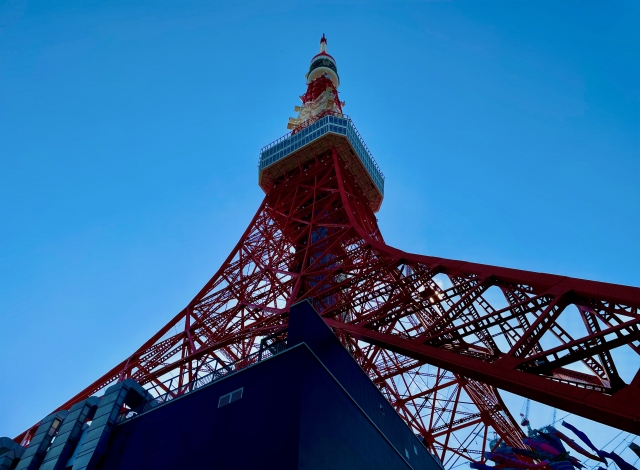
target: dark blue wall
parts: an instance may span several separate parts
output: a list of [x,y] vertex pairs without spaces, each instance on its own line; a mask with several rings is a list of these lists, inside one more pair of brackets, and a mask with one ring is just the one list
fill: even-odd
[[410,468],[392,445],[371,422],[354,401],[335,380],[330,379],[325,368],[316,361],[310,361],[302,382],[304,392],[301,399],[300,469],[333,469],[338,470],[361,469],[406,469]]
[[[292,307],[289,330],[289,345],[288,350],[121,424],[114,429],[106,454],[100,465],[100,470],[229,469],[303,469],[307,470],[342,469],[439,469],[435,462],[311,307],[305,303]],[[242,399],[218,409],[220,396],[244,387]]]
[[[300,401],[300,379],[296,372],[305,366],[305,358],[300,352],[274,357],[137,417],[116,427],[112,436],[102,469],[116,470],[210,469],[270,468],[297,469]],[[242,399],[217,409],[219,397],[244,386]]]
[[[333,332],[315,311],[309,302],[304,301],[293,306],[290,313],[288,340],[289,347],[305,342],[369,418],[414,468],[439,468],[440,466],[417,438],[343,346]],[[302,400],[314,392],[314,387],[306,383],[302,388],[307,391]]]

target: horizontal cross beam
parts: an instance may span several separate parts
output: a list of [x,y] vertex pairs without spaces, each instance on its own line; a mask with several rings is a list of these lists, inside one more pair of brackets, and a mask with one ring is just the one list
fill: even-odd
[[482,360],[424,344],[420,341],[404,338],[394,334],[382,333],[373,330],[331,319],[325,318],[326,323],[334,329],[347,334],[357,340],[369,343],[380,347],[485,383],[489,383],[499,388],[601,423],[635,434],[640,434],[640,371],[631,383],[610,395],[597,391],[558,382],[545,377],[517,370],[518,360],[506,357],[491,363]]

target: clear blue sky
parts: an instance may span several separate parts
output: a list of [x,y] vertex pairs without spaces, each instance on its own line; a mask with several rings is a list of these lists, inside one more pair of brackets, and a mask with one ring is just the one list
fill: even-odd
[[[342,100],[386,176],[386,198],[378,217],[387,242],[408,251],[639,286],[640,282],[639,202],[640,148],[640,11],[638,2],[567,1],[367,2],[208,2],[33,2],[0,0],[0,352],[3,364],[0,391],[0,435],[14,436],[128,355],[187,303],[227,256],[261,201],[256,169],[259,148],[286,133],[286,123],[305,88],[304,74],[324,32],[340,70]],[[517,416],[523,400],[509,399]]]

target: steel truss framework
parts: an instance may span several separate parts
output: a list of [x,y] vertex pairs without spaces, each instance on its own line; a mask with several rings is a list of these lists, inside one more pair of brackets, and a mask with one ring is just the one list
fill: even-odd
[[[640,372],[627,385],[619,375],[611,350],[622,346],[640,355],[640,289],[405,253],[384,243],[375,216],[334,147],[274,181],[253,219],[222,267],[186,307],[137,351],[59,408],[66,408],[117,381],[132,378],[162,393],[180,393],[180,389],[162,389],[168,376],[187,383],[213,363],[223,366],[252,360],[262,339],[286,328],[290,305],[308,298],[405,421],[441,459],[448,469],[460,459],[484,461],[484,452],[495,435],[510,445],[522,446],[523,433],[504,406],[496,387],[632,432],[640,431]],[[17,438],[27,442],[35,427]]]

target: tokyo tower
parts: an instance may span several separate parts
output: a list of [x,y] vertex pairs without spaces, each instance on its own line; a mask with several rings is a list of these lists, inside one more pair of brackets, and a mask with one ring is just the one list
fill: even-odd
[[[223,264],[189,304],[137,350],[61,406],[65,410],[118,382],[133,378],[152,394],[177,397],[205,371],[245,367],[259,360],[257,353],[285,338],[291,305],[307,299],[417,437],[449,468],[463,460],[484,462],[484,452],[501,443],[521,448],[525,435],[503,403],[498,388],[636,434],[640,433],[640,371],[627,383],[621,378],[612,350],[623,348],[636,359],[640,353],[640,288],[636,288],[408,253],[386,244],[375,217],[384,197],[384,177],[351,119],[344,113],[339,94],[340,79],[336,61],[327,51],[327,41],[323,34],[319,52],[311,60],[297,117],[288,119],[289,133],[260,150],[258,182],[266,194],[251,222]],[[25,446],[34,436],[36,425],[14,439]]]

